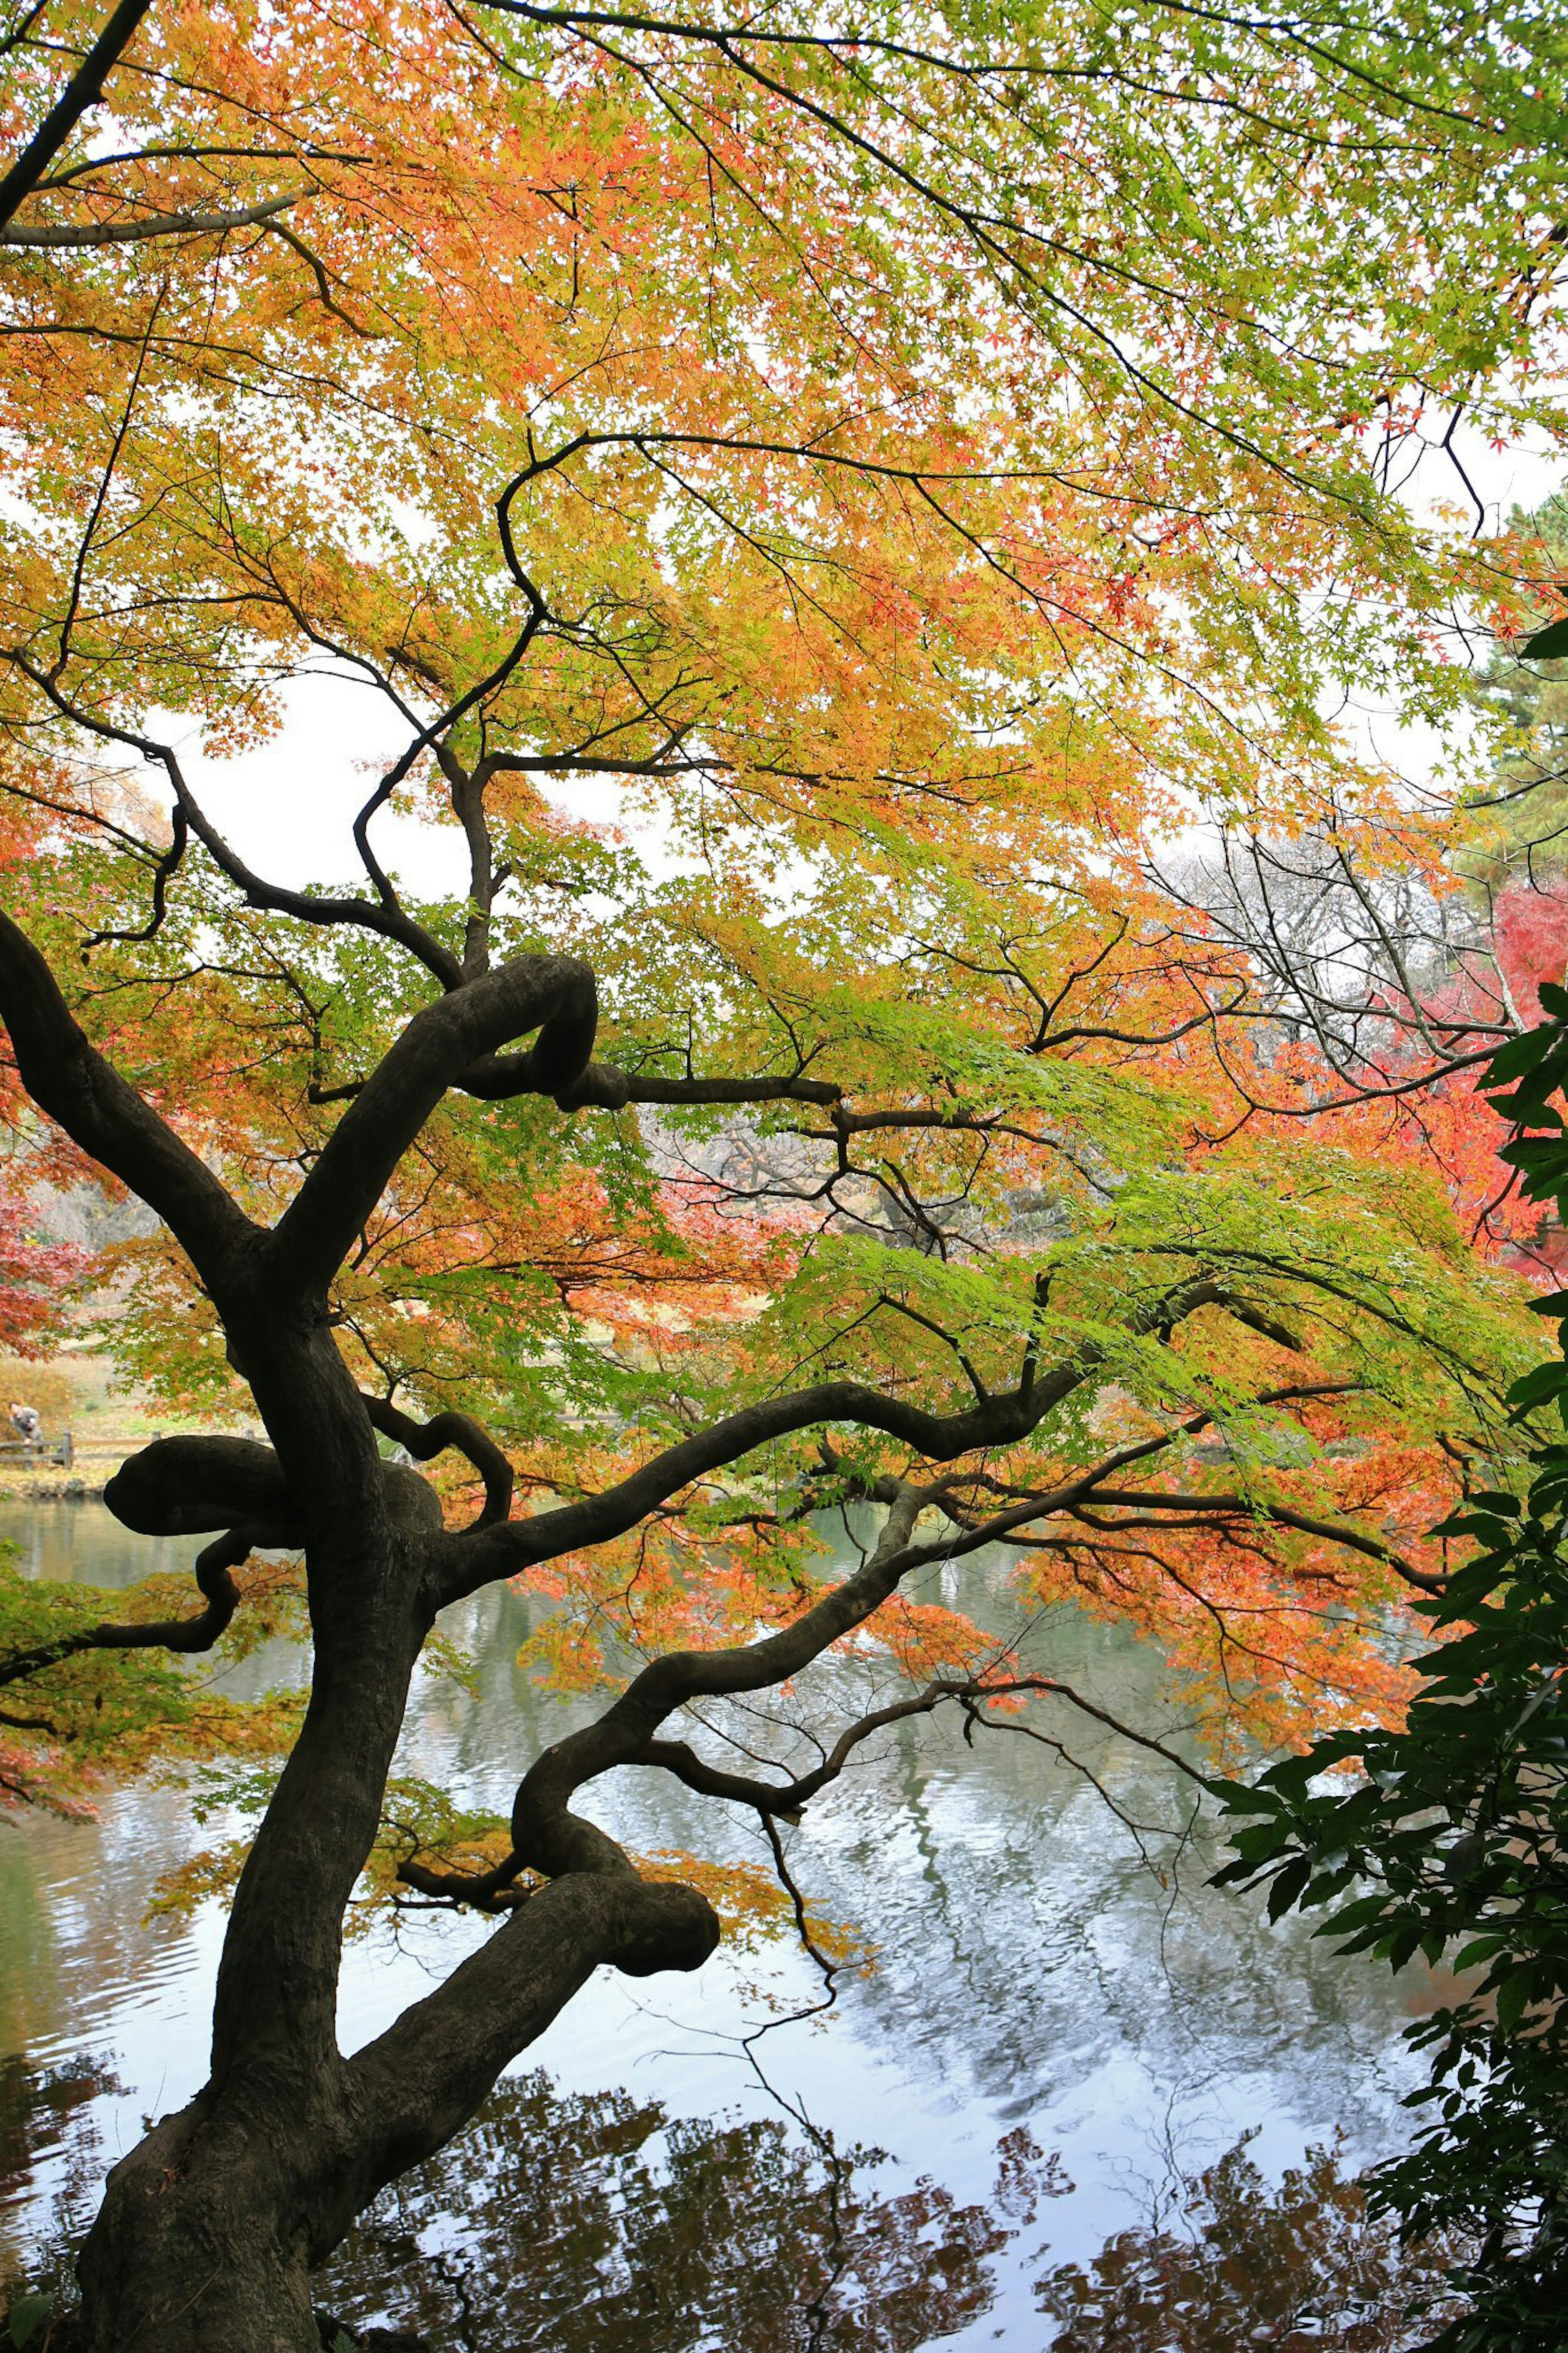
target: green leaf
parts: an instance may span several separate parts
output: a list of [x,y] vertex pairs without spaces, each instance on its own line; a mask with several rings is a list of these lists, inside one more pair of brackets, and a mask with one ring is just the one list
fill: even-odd
[[1415,1955],[1422,1940],[1422,1932],[1419,1926],[1405,1926],[1394,1932],[1386,1941],[1384,1955],[1392,1970],[1396,1972],[1406,1965]]
[[1500,2031],[1505,2035],[1511,2033],[1517,2027],[1529,1998],[1529,1977],[1526,1970],[1520,1968],[1511,1972],[1500,1987],[1497,1995],[1497,2021]]
[[[1518,1496],[1506,1491],[1486,1490],[1474,1492],[1468,1500],[1473,1506],[1506,1516],[1519,1516],[1523,1507]],[[1539,1305],[1544,1303],[1535,1302],[1532,1305]]]
[[47,2294],[19,2296],[12,2305],[8,2318],[8,2333],[10,2343],[17,2348],[26,2348],[50,2316],[53,2309],[53,2300]]
[[1568,1385],[1568,1369],[1559,1363],[1552,1362],[1540,1366],[1513,1383],[1509,1391],[1507,1401],[1511,1408],[1524,1407],[1551,1400],[1560,1395]]
[[1262,1777],[1263,1783],[1279,1791],[1285,1799],[1299,1800],[1304,1798],[1310,1779],[1320,1768],[1313,1753],[1291,1757],[1268,1769]]
[[1511,1082],[1543,1060],[1553,1049],[1554,1040],[1550,1030],[1537,1029],[1507,1041],[1491,1058],[1482,1084],[1487,1092]]
[[1291,1907],[1306,1887],[1312,1873],[1313,1862],[1309,1858],[1293,1862],[1279,1872],[1270,1886],[1268,1907],[1269,1921],[1277,1921]]
[[1387,1898],[1380,1893],[1362,1897],[1341,1908],[1324,1926],[1321,1933],[1329,1934],[1353,1931],[1381,1918],[1386,1907]]

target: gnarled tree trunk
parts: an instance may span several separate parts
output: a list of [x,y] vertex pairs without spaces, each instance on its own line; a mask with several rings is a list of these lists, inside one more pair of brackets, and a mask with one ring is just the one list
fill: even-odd
[[[414,1474],[389,1469],[367,1505],[371,1536],[312,1548],[312,1578],[363,1587],[352,1657],[319,1650],[308,1717],[239,1883],[218,1978],[211,2081],[187,2107],[165,2118],[114,2168],[79,2264],[88,2353],[316,2353],[310,2276],[384,2183],[444,2145],[473,2114],[509,2062],[543,2031],[597,1967],[609,1962],[634,1973],[699,1966],[717,1943],[717,1922],[705,1900],[685,1887],[645,1883],[609,1839],[561,1813],[554,1838],[577,1862],[525,1901],[439,1989],[352,2060],[338,2052],[334,2024],[342,1912],[373,1837],[414,1662],[428,1622],[423,1600],[439,1523],[433,1495]],[[117,1482],[121,1504],[149,1487],[146,1456]],[[163,1470],[180,1440],[147,1451]]]

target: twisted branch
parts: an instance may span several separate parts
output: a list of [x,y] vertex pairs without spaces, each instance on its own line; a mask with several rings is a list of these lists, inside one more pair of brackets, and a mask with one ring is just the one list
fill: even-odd
[[242,1597],[230,1571],[244,1565],[257,1546],[257,1532],[244,1526],[231,1529],[203,1549],[195,1565],[194,1577],[206,1605],[201,1612],[188,1618],[154,1621],[104,1622],[0,1658],[0,1687],[26,1680],[73,1656],[94,1651],[160,1648],[188,1654],[212,1650],[231,1621]]
[[457,1411],[441,1412],[423,1425],[387,1401],[364,1395],[363,1399],[372,1426],[420,1461],[429,1461],[449,1448],[463,1453],[481,1477],[485,1491],[483,1506],[471,1525],[475,1530],[509,1519],[515,1482],[512,1464],[498,1444],[474,1418]]

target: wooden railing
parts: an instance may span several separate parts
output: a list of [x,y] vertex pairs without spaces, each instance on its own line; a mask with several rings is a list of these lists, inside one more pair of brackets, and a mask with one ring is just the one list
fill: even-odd
[[70,1469],[76,1459],[77,1451],[71,1431],[66,1430],[57,1438],[25,1439],[18,1437],[0,1440],[0,1458],[19,1456],[25,1460]]

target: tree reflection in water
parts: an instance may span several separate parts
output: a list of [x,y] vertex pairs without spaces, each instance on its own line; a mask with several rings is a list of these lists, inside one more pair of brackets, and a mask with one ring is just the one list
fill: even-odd
[[1115,2234],[1089,2266],[1064,2265],[1045,2275],[1038,2291],[1042,2311],[1056,2327],[1052,2353],[1235,2353],[1242,2347],[1285,2353],[1416,2353],[1459,2308],[1444,2294],[1444,2275],[1456,2253],[1438,2244],[1402,2249],[1393,2224],[1369,2216],[1366,2189],[1342,2171],[1337,2151],[1316,2148],[1271,2191],[1243,2143],[1163,2202],[1152,2223]]
[[[23,2282],[56,2294],[69,2288],[73,2242],[90,2221],[101,2182],[101,2137],[93,2115],[93,2103],[122,2089],[113,2073],[85,2053],[58,2066],[32,2069],[20,2055],[0,2057],[0,2311]],[[10,2224],[33,2190],[38,2171],[47,2165],[54,2169],[49,2229],[33,2237],[24,2252],[13,2240]]]
[[503,2083],[469,2131],[377,2203],[320,2278],[319,2301],[355,2327],[388,2317],[443,2346],[575,2353],[690,2353],[744,2346],[752,2353],[907,2353],[951,2334],[988,2308],[994,2291],[986,2259],[1035,2218],[1039,2200],[1068,2187],[1054,2164],[1020,2131],[1002,2142],[995,2194],[984,2204],[964,2205],[930,2182],[894,2195],[866,2194],[855,2179],[878,2164],[877,2151],[828,2152],[795,2143],[776,2120],[721,2124],[670,2120],[660,2105],[617,2092],[565,2096],[541,2073]]
[[[1071,2186],[1023,2131],[999,2147],[997,2182],[984,2203],[963,2204],[933,2184],[879,2195],[878,2151],[831,2152],[793,2141],[783,2123],[672,2121],[659,2105],[616,2093],[563,2096],[540,2073],[505,2083],[468,2134],[377,2203],[320,2279],[320,2301],[354,2327],[391,2322],[458,2353],[917,2353],[984,2317],[995,2291],[988,2260],[1036,2221],[1040,2202]],[[1438,2324],[1445,2252],[1401,2250],[1391,2227],[1368,2218],[1365,2192],[1331,2151],[1315,2150],[1272,2191],[1242,2146],[1154,2204],[1150,2221],[1114,2235],[1089,2266],[1058,2266],[1039,2283],[1040,2333],[1018,2353],[1229,2353],[1242,2346],[1287,2353],[1413,2353]]]

